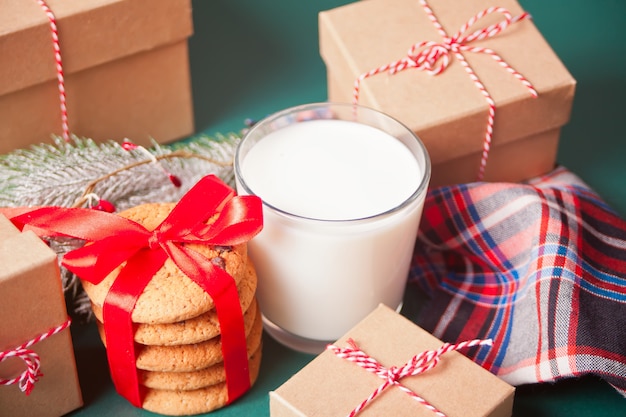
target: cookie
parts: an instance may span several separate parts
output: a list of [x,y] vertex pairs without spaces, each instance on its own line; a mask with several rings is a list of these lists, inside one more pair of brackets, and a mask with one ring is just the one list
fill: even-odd
[[[213,309],[196,317],[175,323],[149,324],[140,323],[135,326],[135,333],[134,340],[140,344],[149,345],[175,345],[196,343],[208,340],[220,334],[219,322],[216,310]],[[252,263],[248,261],[246,276],[239,282],[238,290],[242,311],[244,311],[244,321],[248,320],[252,324],[254,308],[250,308],[255,301],[255,294],[257,283],[257,275]],[[97,320],[102,323],[102,308],[92,303],[92,309]]]
[[[207,387],[191,390],[171,390],[146,388],[142,406],[146,410],[161,414],[175,416],[192,415],[210,412],[223,407],[228,403],[228,396],[227,387],[225,382],[221,382]],[[258,377],[260,366],[254,366],[250,365],[250,379],[251,387],[255,383]],[[257,352],[261,352],[260,346]]]
[[[188,277],[168,258],[146,287],[138,299],[131,318],[133,322],[152,324],[177,322],[193,318],[214,308],[213,300],[207,293]],[[230,247],[223,247],[190,243],[183,245],[204,255],[213,262],[226,270],[237,283],[246,275],[247,255],[247,244],[242,244]],[[160,224],[174,207],[174,203],[146,203],[124,211],[118,215],[142,224],[147,230],[152,230]],[[108,292],[122,267],[121,265],[97,285],[82,280],[83,287],[93,304],[101,308]]]
[[[189,372],[160,372],[139,370],[138,375],[140,384],[148,388],[166,390],[178,390],[185,391],[198,389],[221,383],[227,380],[223,362],[220,362],[207,368]],[[262,351],[262,343],[252,354],[249,359],[249,369],[251,378],[258,373],[261,361]]]
[[[137,349],[136,367],[142,370],[164,372],[185,372],[203,369],[222,361],[223,357],[221,347],[221,337],[218,336],[203,342],[184,345],[169,346],[139,345]],[[260,310],[257,302],[253,322],[245,330],[246,334],[248,355],[255,351],[261,342],[263,325]],[[106,345],[102,323],[97,322],[101,338],[106,347]]]
[[[222,361],[223,357],[221,347],[221,337],[218,336],[207,341],[190,345],[168,346],[143,346],[137,356],[136,365],[138,369],[153,371],[174,371],[178,372],[199,370],[207,367]],[[246,329],[247,349],[249,356],[260,345],[262,333],[262,318],[257,305],[257,313],[254,321],[250,329]]]

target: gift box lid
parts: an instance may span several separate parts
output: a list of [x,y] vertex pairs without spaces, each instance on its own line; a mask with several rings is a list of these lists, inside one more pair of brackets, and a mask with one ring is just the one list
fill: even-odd
[[[337,355],[329,350],[325,350],[290,379],[270,394],[270,412],[273,417],[347,415],[386,381],[381,377]],[[442,355],[438,365],[422,374],[402,378],[400,383],[427,401],[449,417],[503,417],[511,415],[513,402],[514,388],[458,352],[452,351]],[[426,350],[435,350],[442,346],[442,342],[404,317],[384,305],[380,306],[338,341],[335,346],[344,347],[349,339],[353,339],[361,350],[376,360],[388,369],[392,366],[401,367],[414,356]],[[363,409],[358,415],[363,417],[384,415],[433,417],[433,410],[429,409],[396,387],[389,387]]]
[[[68,74],[76,72],[124,57],[187,38],[192,34],[191,0],[48,0],[47,4],[54,14],[57,22],[64,73]],[[47,16],[36,1],[12,0],[0,0],[0,56],[7,58],[7,64],[0,66],[0,96],[29,86],[56,79],[57,75],[50,24]]]
[[[494,141],[512,141],[561,126],[569,120],[576,82],[529,18],[512,24],[495,36],[466,43],[470,46],[490,48],[531,83],[540,95],[534,100],[526,87],[487,53],[463,52],[465,58],[496,103]],[[391,74],[382,73],[366,78],[360,85],[359,103],[385,111],[409,126],[424,140],[434,163],[481,151],[485,134],[489,105],[456,56],[450,52],[450,64],[441,74],[435,75],[412,68]],[[442,37],[417,0],[371,0],[353,3],[319,13],[320,53],[335,84],[341,85],[344,100],[351,101],[354,82],[360,75],[406,57],[411,45],[424,41],[441,42]],[[491,0],[432,0],[428,3],[449,37],[457,33],[464,23],[481,11],[496,5],[508,9],[514,17],[524,12],[516,0],[503,0],[495,3]],[[503,14],[492,13],[479,20],[468,29],[469,33],[500,21]],[[474,140],[457,140],[460,137],[478,138]]]

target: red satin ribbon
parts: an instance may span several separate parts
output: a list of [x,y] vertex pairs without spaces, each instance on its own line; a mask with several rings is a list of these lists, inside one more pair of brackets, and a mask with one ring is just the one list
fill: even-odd
[[[142,400],[135,363],[136,359],[133,327],[131,316],[137,300],[152,277],[169,257],[190,278],[213,298],[220,323],[222,348],[228,393],[229,403],[238,398],[250,388],[247,350],[243,319],[235,281],[227,272],[213,264],[209,259],[183,245],[189,243],[229,246],[245,243],[262,229],[262,202],[257,196],[236,196],[234,191],[213,174],[202,179],[184,195],[165,220],[153,231],[147,230],[140,224],[113,214],[89,209],[53,207],[42,207],[14,216],[11,220],[19,229],[30,228],[41,236],[55,234],[82,239],[91,243],[65,254],[63,261],[65,267],[87,281],[97,284],[122,263],[126,262],[106,296],[103,308],[104,323],[110,372],[117,391],[134,405],[140,408]],[[207,226],[207,220],[216,215],[216,220]]]

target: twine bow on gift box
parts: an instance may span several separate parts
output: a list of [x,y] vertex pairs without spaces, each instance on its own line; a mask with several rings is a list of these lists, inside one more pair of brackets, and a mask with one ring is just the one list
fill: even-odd
[[387,368],[359,348],[353,339],[348,339],[348,347],[341,348],[335,345],[328,345],[327,348],[340,358],[347,360],[376,375],[384,380],[380,386],[349,413],[347,417],[353,417],[358,414],[387,388],[394,386],[401,390],[439,417],[445,417],[444,413],[431,404],[425,399],[400,383],[403,378],[419,375],[432,369],[439,363],[442,354],[475,346],[491,346],[492,342],[489,338],[484,340],[477,339],[454,344],[444,343],[439,349],[424,351],[414,356],[405,364],[399,367],[395,366]]
[[260,198],[253,196],[235,196],[235,191],[212,174],[203,178],[185,194],[163,222],[151,232],[139,224],[119,216],[101,211],[80,208],[46,207],[34,209],[22,209],[23,213],[10,218],[18,228],[30,228],[41,236],[62,235],[84,240],[89,243],[64,255],[63,266],[85,280],[97,284],[119,266],[123,265],[105,299],[103,307],[104,325],[111,376],[118,392],[134,405],[140,408],[142,400],[135,363],[136,359],[131,314],[139,297],[154,275],[169,257],[181,271],[212,297],[219,320],[229,403],[244,394],[250,387],[246,341],[242,314],[235,281],[226,271],[214,265],[208,258],[184,245],[191,242],[209,245],[230,246],[245,243],[262,229],[262,210]]
[[[453,36],[449,36],[428,4],[426,0],[419,1],[428,17],[442,38],[441,42],[429,41],[421,41],[411,46],[404,58],[373,69],[358,76],[355,82],[353,90],[353,103],[358,104],[361,84],[365,79],[387,71],[391,75],[409,68],[425,71],[431,75],[441,74],[449,65],[451,52],[456,57],[487,102],[488,108],[487,123],[477,181],[483,180],[492,140],[496,106],[494,99],[479,78],[464,56],[464,52],[487,54],[525,86],[535,99],[539,94],[528,80],[505,61],[493,49],[468,45],[473,42],[493,37],[505,30],[511,25],[522,20],[530,18],[529,13],[524,13],[518,16],[513,16],[507,9],[500,7],[490,7],[478,13],[467,21]],[[467,34],[468,30],[481,19],[493,13],[502,14],[503,20],[499,22]]]
[[0,351],[0,362],[13,357],[21,359],[27,367],[18,377],[8,379],[0,378],[0,385],[7,385],[18,384],[20,390],[27,395],[31,394],[35,384],[43,374],[40,370],[41,364],[41,358],[35,351],[30,348],[36,344],[64,330],[70,326],[71,320],[69,319],[60,325],[49,330],[41,334],[21,345],[5,351]]

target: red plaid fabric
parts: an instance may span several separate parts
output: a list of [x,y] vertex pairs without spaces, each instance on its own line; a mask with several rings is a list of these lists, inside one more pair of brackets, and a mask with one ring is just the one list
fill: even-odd
[[548,175],[523,184],[476,183],[432,189],[427,198],[410,277],[428,297],[427,305],[420,309],[416,322],[444,341],[458,342],[463,340],[493,338],[493,349],[481,349],[471,358],[512,385],[552,381],[589,374],[599,375],[626,397],[626,223],[576,176],[562,166]]

